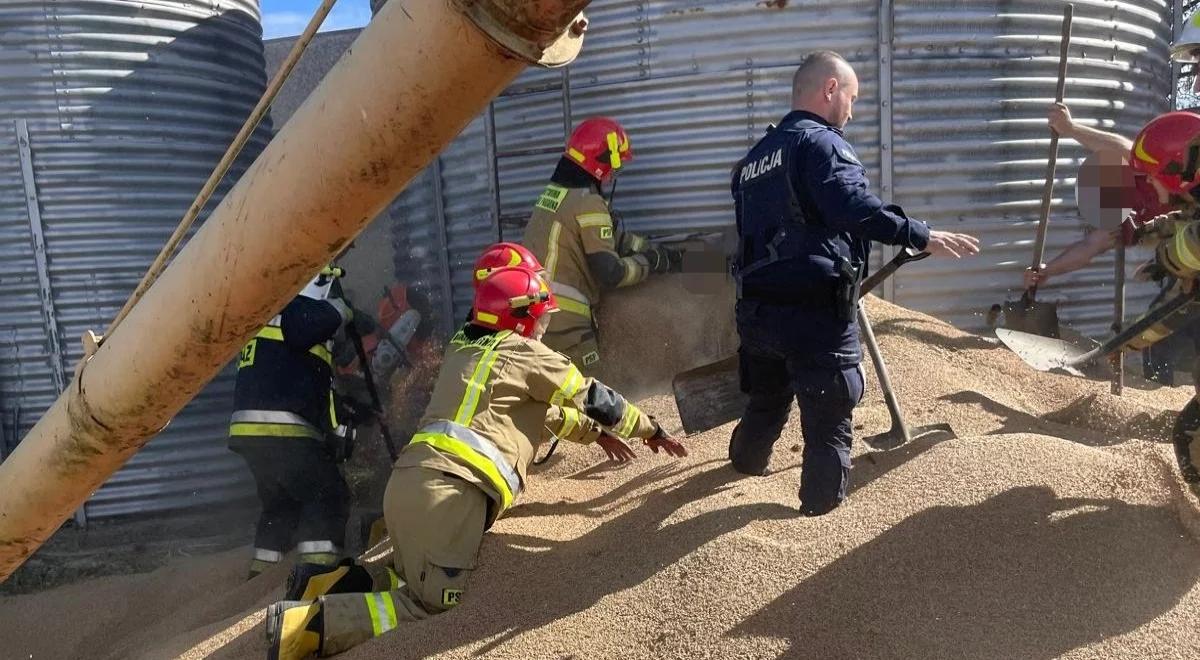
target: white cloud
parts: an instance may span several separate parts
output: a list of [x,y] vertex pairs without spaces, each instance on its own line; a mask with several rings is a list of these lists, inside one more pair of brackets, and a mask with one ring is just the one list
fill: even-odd
[[[340,0],[326,18],[321,27],[321,31],[337,30],[365,26],[371,17],[369,0]],[[268,11],[263,14],[263,23],[264,39],[270,39],[298,35],[303,31],[312,17],[311,13],[292,11]]]

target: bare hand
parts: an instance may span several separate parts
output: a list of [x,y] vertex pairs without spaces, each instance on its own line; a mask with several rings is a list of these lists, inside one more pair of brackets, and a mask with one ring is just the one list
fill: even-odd
[[686,447],[675,438],[666,433],[666,431],[660,427],[656,435],[644,441],[647,446],[656,454],[662,449],[669,455],[676,458],[686,457],[688,454]]
[[637,457],[631,447],[620,438],[605,432],[600,435],[596,442],[606,453],[610,461],[618,463],[624,463]]
[[1024,273],[1024,287],[1026,290],[1038,287],[1046,283],[1050,276],[1045,271],[1047,265],[1042,263],[1038,271],[1031,268],[1027,267]]
[[1061,137],[1069,137],[1074,129],[1074,124],[1072,116],[1067,106],[1061,103],[1055,103],[1050,106],[1048,113],[1048,122],[1051,129]]
[[978,239],[973,236],[951,232],[937,231],[931,231],[928,243],[924,250],[935,256],[947,256],[957,258],[967,255],[974,255],[980,252]]

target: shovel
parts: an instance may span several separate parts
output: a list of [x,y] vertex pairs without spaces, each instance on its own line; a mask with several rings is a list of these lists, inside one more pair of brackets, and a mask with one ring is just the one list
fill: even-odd
[[910,429],[905,423],[901,409],[890,382],[890,377],[865,310],[860,304],[857,311],[858,321],[881,387],[891,419],[891,428],[886,432],[862,438],[863,442],[873,450],[886,451],[901,447],[915,438],[935,433],[949,434],[947,440],[957,437],[949,424],[945,423],[932,424]]
[[1153,308],[1126,328],[1105,342],[1090,349],[1065,341],[999,327],[996,332],[998,338],[1031,367],[1040,371],[1052,371],[1059,370],[1075,376],[1088,376],[1084,371],[1099,359],[1125,349],[1154,326],[1176,314],[1191,315],[1200,311],[1200,290],[1194,293],[1183,293]]
[[[1056,304],[1036,301],[1037,290],[1036,285],[1026,290],[1018,301],[1007,301],[1002,305],[994,305],[988,315],[989,324],[995,325],[1003,312],[1005,328],[1056,338],[1060,335]],[[1059,135],[1052,131],[1043,192],[1040,209],[1040,218],[1033,255],[1032,270],[1040,270],[1043,259],[1051,205],[1059,143]],[[1056,96],[1056,102],[1061,103],[1064,97],[1067,66],[1074,6],[1068,3],[1064,8]]]
[[[684,430],[688,435],[712,429],[740,418],[744,411],[748,398],[741,390],[738,374],[738,355],[733,356],[677,374],[672,383],[673,392]],[[863,281],[860,287],[859,297],[864,296],[895,272],[903,264],[923,259],[930,254],[909,248],[901,251],[889,262]]]

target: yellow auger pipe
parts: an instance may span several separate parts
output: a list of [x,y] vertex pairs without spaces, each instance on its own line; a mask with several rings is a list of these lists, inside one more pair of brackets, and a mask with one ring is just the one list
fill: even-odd
[[210,381],[262,324],[286,304],[312,275],[325,265],[528,64],[565,65],[579,52],[585,23],[579,15],[589,0],[392,0],[385,5],[316,90],[250,168],[122,324],[76,374],[75,379],[0,468],[0,581],[6,579],[71,513]]

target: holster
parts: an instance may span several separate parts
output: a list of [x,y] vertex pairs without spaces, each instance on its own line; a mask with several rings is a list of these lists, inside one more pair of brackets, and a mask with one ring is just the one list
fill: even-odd
[[837,317],[842,321],[849,322],[855,320],[861,281],[860,272],[847,258],[841,257],[838,263],[839,276],[835,294],[835,304]]

